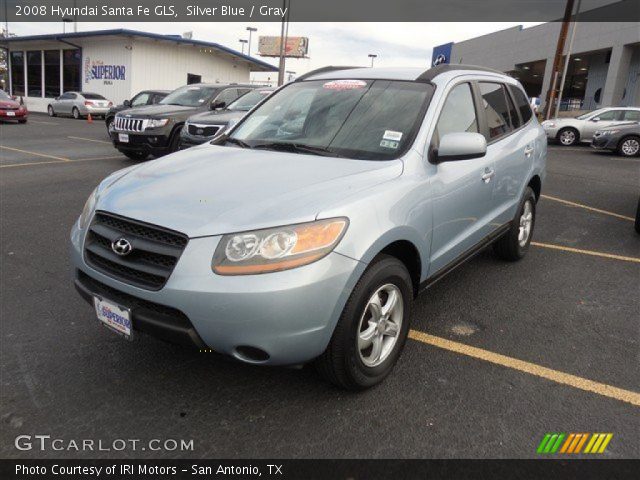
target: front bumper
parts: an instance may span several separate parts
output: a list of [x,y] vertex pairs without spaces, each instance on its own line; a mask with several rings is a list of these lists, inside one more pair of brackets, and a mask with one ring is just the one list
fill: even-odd
[[24,110],[20,111],[21,110],[0,110],[0,120],[14,121],[26,119],[28,115],[28,111]]
[[[183,313],[188,320],[181,332],[175,333],[176,339],[190,337],[195,340],[191,343],[197,347],[207,346],[217,352],[232,356],[245,362],[273,365],[287,365],[304,363],[320,355],[326,348],[338,319],[351,292],[365,268],[365,264],[334,252],[312,264],[286,271],[259,275],[237,276],[218,276],[211,271],[211,259],[221,236],[190,239],[166,285],[160,291],[149,291],[120,282],[89,267],[83,259],[82,248],[85,232],[79,229],[76,222],[71,234],[71,257],[73,265],[80,273],[126,296],[167,307]],[[239,347],[257,348],[268,354],[268,359],[257,361],[244,355]],[[135,330],[150,331],[137,318],[134,311],[133,324]],[[163,338],[172,340],[171,324],[164,330],[160,324]],[[82,295],[90,300],[92,292]],[[188,332],[190,324],[194,335]]]
[[601,135],[599,136],[594,136],[592,141],[591,146],[596,149],[612,150],[616,150],[618,141],[614,135]]
[[[112,141],[115,148],[121,151],[131,151],[152,154],[161,154],[165,153],[169,145],[169,137],[160,133],[149,135],[138,133],[122,131],[110,130],[109,133]],[[123,134],[128,135],[129,142],[121,142],[119,139],[119,134]]]
[[552,140],[556,140],[560,127],[556,126],[551,127],[545,126],[543,126],[543,128],[547,137],[547,139]]

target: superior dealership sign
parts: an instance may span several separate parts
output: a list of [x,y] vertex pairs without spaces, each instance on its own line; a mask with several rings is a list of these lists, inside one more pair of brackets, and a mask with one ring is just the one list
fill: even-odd
[[84,67],[84,73],[85,83],[89,83],[90,80],[104,80],[106,84],[110,84],[112,80],[126,80],[126,67],[123,65],[106,65],[102,60],[91,60],[90,57],[86,57]]

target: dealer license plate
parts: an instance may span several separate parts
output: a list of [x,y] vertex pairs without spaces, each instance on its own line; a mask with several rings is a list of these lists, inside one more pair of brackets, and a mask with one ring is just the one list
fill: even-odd
[[15,116],[15,112],[11,111],[8,111],[6,112],[7,116]]
[[120,133],[119,135],[118,133],[118,138],[120,142],[124,143],[128,143],[129,141],[129,136],[128,134],[124,134]]
[[132,340],[133,332],[132,333],[131,313],[129,309],[120,306],[99,297],[94,297],[94,304],[98,320],[104,325],[110,329],[123,336],[128,340]]

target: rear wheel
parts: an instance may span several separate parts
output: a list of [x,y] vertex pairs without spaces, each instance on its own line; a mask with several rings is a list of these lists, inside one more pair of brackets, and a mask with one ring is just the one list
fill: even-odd
[[343,311],[326,350],[315,362],[317,370],[324,378],[338,386],[351,390],[362,390],[378,384],[390,373],[401,354],[408,334],[413,293],[411,278],[404,264],[394,257],[382,255],[369,266],[354,289]]
[[499,257],[509,261],[514,261],[522,259],[528,250],[531,240],[535,224],[536,202],[536,198],[535,194],[531,188],[527,186],[514,219],[508,232],[494,243],[494,250]]
[[56,115],[52,106],[53,105],[49,105],[47,109],[48,115],[51,117],[55,117]]
[[114,121],[114,117],[112,116],[106,118],[106,124],[107,130],[111,130],[111,127]]
[[636,156],[640,154],[640,137],[636,136],[627,136],[622,139],[619,144],[617,150],[619,154],[625,156],[629,157]]
[[557,137],[558,142],[563,146],[569,146],[573,145],[577,143],[579,139],[579,132],[574,128],[564,128],[559,131]]
[[80,113],[77,107],[73,107],[72,112],[73,118],[76,119],[80,119]]
[[121,153],[130,159],[139,161],[144,160],[148,157],[148,153],[144,152],[128,151],[121,151]]

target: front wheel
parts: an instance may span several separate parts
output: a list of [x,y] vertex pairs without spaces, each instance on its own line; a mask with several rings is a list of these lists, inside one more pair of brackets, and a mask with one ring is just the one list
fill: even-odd
[[509,261],[514,261],[522,259],[528,250],[531,240],[535,224],[536,204],[536,198],[535,194],[531,188],[527,187],[522,198],[515,217],[512,222],[510,229],[499,239],[494,244],[494,250],[499,257]]
[[563,146],[571,146],[577,143],[579,139],[579,134],[577,130],[573,128],[563,128],[558,132],[557,139],[559,143]]
[[399,358],[405,343],[409,329],[413,291],[411,278],[404,264],[394,257],[381,255],[367,269],[353,291],[343,311],[326,350],[315,362],[317,370],[327,380],[340,387],[350,390],[362,390],[380,383],[391,371]]
[[51,117],[55,117],[56,115],[52,106],[53,105],[49,105],[47,109],[48,115]]
[[636,156],[640,154],[640,137],[634,136],[629,136],[622,139],[619,144],[617,150],[620,155],[630,157]]
[[80,113],[78,109],[79,108],[74,107],[72,110],[72,114],[74,119],[80,119]]

